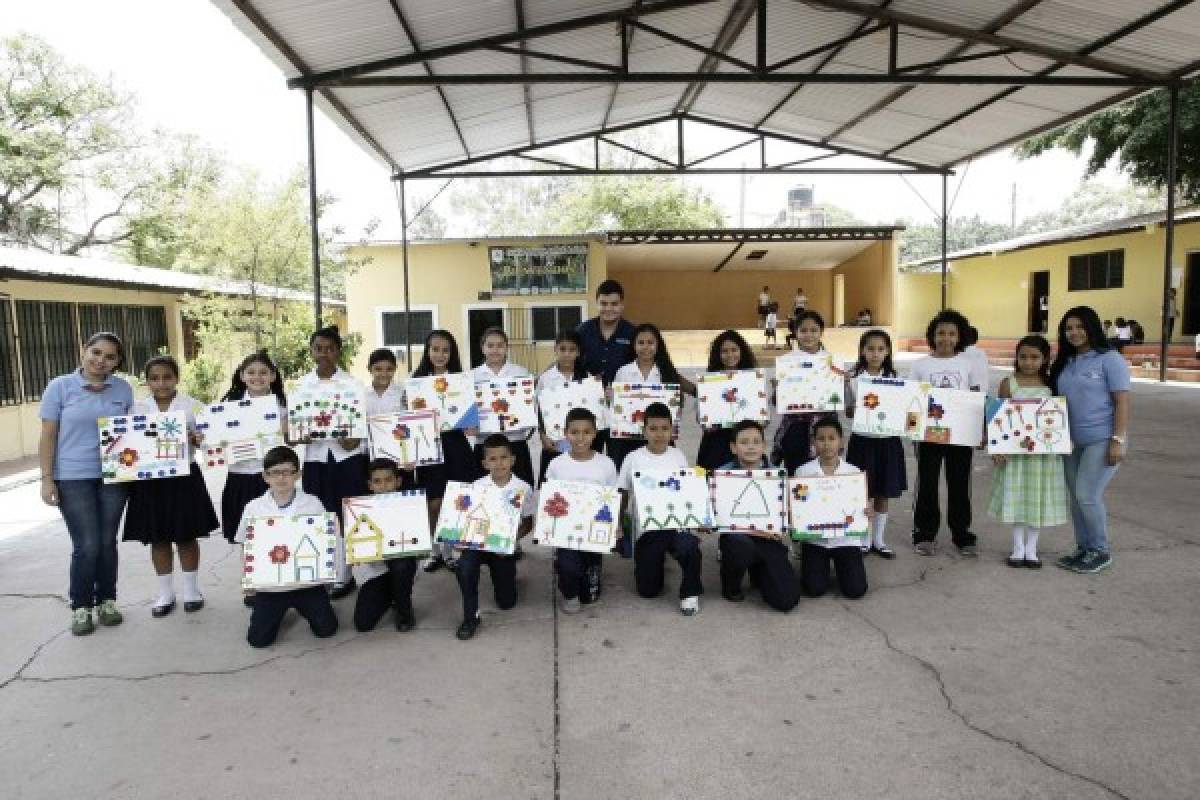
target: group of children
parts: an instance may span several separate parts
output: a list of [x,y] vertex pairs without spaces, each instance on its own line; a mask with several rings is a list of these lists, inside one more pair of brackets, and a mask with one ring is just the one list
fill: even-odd
[[[664,564],[668,553],[680,565],[680,613],[696,615],[702,593],[700,541],[695,530],[641,531],[636,508],[629,509],[635,473],[664,473],[690,466],[687,456],[674,445],[675,420],[667,405],[656,402],[645,410],[642,439],[610,439],[589,410],[577,407],[567,414],[564,441],[554,441],[541,430],[527,429],[480,437],[475,429],[442,432],[442,464],[412,468],[383,458],[368,462],[366,444],[360,440],[292,441],[268,451],[262,461],[233,464],[221,496],[222,530],[230,542],[241,541],[248,517],[340,511],[343,498],[406,489],[423,489],[431,522],[437,519],[448,481],[468,482],[521,496],[520,538],[533,530],[535,485],[547,480],[582,481],[621,488],[634,535],[614,549],[634,559],[635,586],[642,597],[656,597],[664,589]],[[784,415],[772,441],[755,420],[705,430],[693,463],[706,469],[762,469],[774,463],[796,477],[866,473],[869,535],[805,542],[799,547],[800,575],[792,567],[792,547],[782,538],[723,531],[718,543],[722,597],[731,602],[743,602],[746,574],[769,607],[788,612],[802,595],[820,596],[834,583],[845,597],[858,598],[868,591],[864,556],[896,557],[885,536],[889,502],[908,489],[902,438],[845,433],[836,413],[804,413]],[[324,587],[288,588],[246,596],[252,611],[247,639],[256,648],[272,644],[287,609],[296,608],[318,637],[336,633],[337,619],[330,602],[360,586],[353,617],[356,630],[372,630],[392,608],[399,632],[415,626],[411,596],[418,560],[401,558],[344,569],[332,593]],[[195,577],[200,553],[195,541],[218,525],[198,468],[185,476],[135,484],[123,537],[149,543],[160,586],[152,614],[163,617],[173,609],[172,545],[183,569],[185,611],[198,610],[204,603]],[[989,512],[1014,528],[1010,566],[1036,567],[1039,530],[1065,522],[1066,498],[1060,456],[1022,456],[998,461]],[[944,461],[948,491],[948,527],[961,555],[975,555],[970,502],[971,447],[922,442],[916,445],[918,471],[913,540],[919,553],[931,556],[941,519],[937,481]],[[456,637],[470,640],[479,628],[478,594],[481,567],[488,566],[498,608],[516,605],[519,546],[512,556],[469,549],[454,552],[438,544],[424,571],[452,568],[462,594],[463,618]],[[960,313],[944,310],[931,321],[926,335],[932,352],[914,364],[911,376],[934,385],[987,392],[987,371],[966,348],[974,333]],[[696,396],[696,386],[673,365],[659,328],[647,323],[633,329],[633,360],[617,369],[615,382],[678,383],[684,395]],[[559,548],[554,557],[562,613],[573,614],[600,598],[602,555]],[[1049,345],[1043,337],[1030,335],[1018,344],[1015,373],[1000,384],[1000,397],[1048,396]],[[224,400],[274,395],[282,413],[287,403],[278,369],[264,352],[250,354],[237,369]],[[151,395],[142,411],[187,410],[193,444],[203,443],[190,414],[194,403],[177,390],[179,367],[166,356],[150,360],[145,372]],[[368,415],[405,410],[404,392],[395,382],[397,362],[393,351],[383,348],[369,354],[370,386],[364,390]],[[890,336],[880,329],[862,334],[857,362],[847,376],[847,417],[854,414],[854,385],[860,376],[895,377]],[[566,330],[555,341],[555,362],[537,377],[537,392],[585,377],[579,334]],[[481,337],[485,361],[472,372],[476,381],[525,379],[530,373],[507,360],[508,336],[493,327]],[[458,346],[452,333],[437,329],[428,335],[414,377],[463,372]],[[317,330],[309,340],[315,368],[300,381],[353,380],[338,365],[342,344],[336,327]],[[718,334],[710,349],[708,371],[755,369],[755,354],[737,331]],[[796,316],[796,346],[801,353],[822,357],[823,319],[807,309]],[[541,435],[541,461],[536,478],[527,439]],[[303,471],[292,445],[305,444]]]

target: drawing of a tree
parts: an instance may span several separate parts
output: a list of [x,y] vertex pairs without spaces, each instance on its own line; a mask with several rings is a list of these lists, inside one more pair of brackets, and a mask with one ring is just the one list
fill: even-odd
[[558,519],[566,516],[569,512],[569,503],[565,497],[559,492],[555,492],[547,501],[544,506],[543,511],[553,519],[552,526],[551,537],[556,539],[556,532]]

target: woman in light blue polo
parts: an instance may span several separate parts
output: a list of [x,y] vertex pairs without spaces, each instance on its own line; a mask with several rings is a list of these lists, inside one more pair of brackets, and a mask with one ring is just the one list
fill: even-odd
[[72,612],[71,631],[78,636],[94,631],[93,608],[100,624],[112,626],[123,621],[115,603],[118,566],[117,533],[126,501],[126,486],[102,483],[97,419],[127,413],[133,404],[133,392],[128,383],[113,374],[124,362],[124,347],[119,337],[109,332],[94,333],[84,346],[79,370],[54,378],[43,392],[40,409],[42,424],[39,453],[42,476],[41,497],[47,504],[59,507],[72,540],[69,595]]
[[1058,326],[1058,351],[1049,375],[1056,393],[1066,398],[1072,439],[1074,448],[1065,461],[1065,473],[1077,546],[1076,552],[1057,561],[1058,566],[1075,572],[1093,574],[1112,564],[1103,494],[1125,456],[1130,412],[1130,378],[1128,366],[1122,355],[1108,345],[1098,314],[1089,306],[1078,306],[1067,311]]

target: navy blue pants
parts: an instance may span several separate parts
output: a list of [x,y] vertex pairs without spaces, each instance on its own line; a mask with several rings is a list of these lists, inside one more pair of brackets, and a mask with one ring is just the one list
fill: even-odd
[[389,609],[394,607],[398,610],[411,611],[411,597],[414,580],[419,559],[413,558],[398,558],[385,561],[388,572],[368,580],[358,590],[354,614],[354,626],[359,632],[372,631]]
[[496,604],[502,610],[510,609],[516,605],[517,599],[516,573],[517,561],[513,555],[505,555],[477,550],[463,550],[458,552],[456,575],[462,596],[464,620],[476,618],[478,611],[478,590],[481,568],[486,564],[490,570]]
[[748,572],[759,589],[764,602],[776,610],[788,612],[797,605],[800,593],[800,586],[789,559],[789,548],[785,542],[764,537],[745,534],[720,534],[718,545],[721,553],[720,571],[723,593],[728,594],[740,591],[744,575]]
[[801,583],[805,594],[811,597],[817,597],[826,593],[831,585],[831,565],[836,577],[837,584],[843,596],[852,599],[862,597],[868,588],[861,548],[857,545],[828,548],[804,541],[801,548]]
[[260,648],[270,646],[276,639],[282,621],[288,610],[293,608],[308,621],[314,636],[321,638],[333,636],[338,628],[338,622],[326,586],[317,586],[288,591],[274,592],[260,591],[256,593],[247,636],[248,643],[253,647]]
[[577,598],[584,604],[592,603],[599,597],[603,556],[599,553],[561,548],[556,548],[555,565],[558,577],[558,587],[563,597],[568,599]]
[[665,558],[669,552],[678,563],[682,571],[682,578],[679,593],[680,599],[702,595],[701,566],[702,556],[697,538],[694,534],[680,530],[645,531],[637,539],[634,546],[635,578],[638,594],[646,598],[657,597],[663,590],[665,579]]

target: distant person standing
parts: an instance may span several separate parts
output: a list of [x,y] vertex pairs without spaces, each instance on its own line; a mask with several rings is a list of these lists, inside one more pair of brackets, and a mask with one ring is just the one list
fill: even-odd
[[760,325],[765,324],[766,318],[770,311],[771,299],[769,287],[764,285],[758,296],[757,314],[759,319]]
[[797,317],[807,309],[807,305],[808,299],[802,287],[797,289],[793,301],[793,318]]
[[1166,324],[1166,341],[1168,345],[1173,337],[1174,328],[1177,315],[1177,290],[1174,288],[1170,288],[1167,295]]

